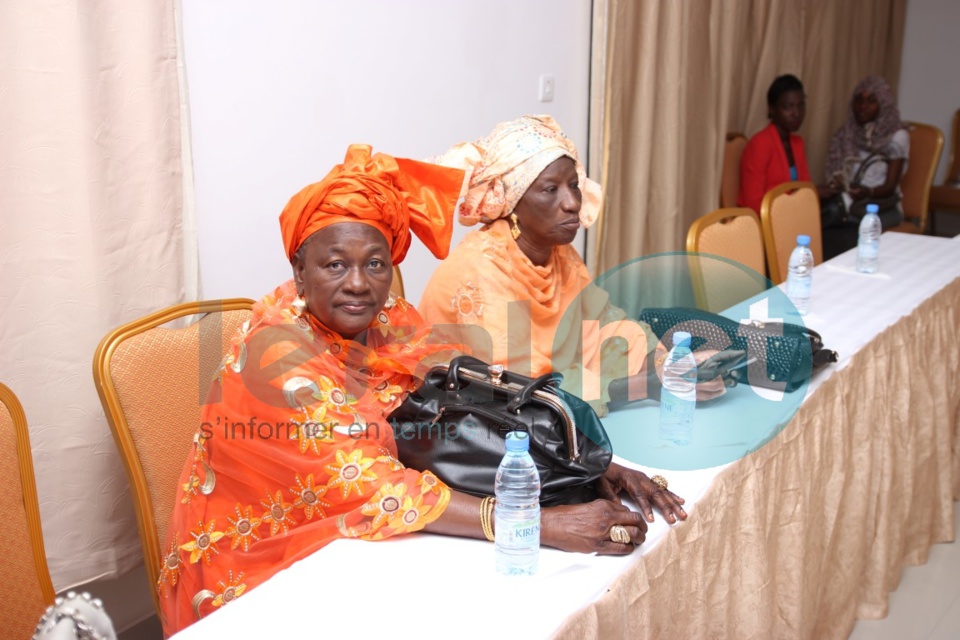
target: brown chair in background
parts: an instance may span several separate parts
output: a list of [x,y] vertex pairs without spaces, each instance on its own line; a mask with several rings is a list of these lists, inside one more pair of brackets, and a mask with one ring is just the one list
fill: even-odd
[[[698,307],[712,312],[721,311],[766,289],[764,243],[760,224],[755,212],[748,208],[720,208],[702,217],[692,224],[687,235],[686,247],[689,257],[694,295]],[[730,261],[749,268],[750,273],[726,261]],[[726,260],[717,259],[708,256],[717,256]]]
[[391,293],[401,298],[405,298],[403,278],[398,265],[393,266],[393,277],[390,290]]
[[0,383],[0,477],[6,478],[5,488],[0,494],[0,507],[4,515],[3,553],[0,557],[0,618],[3,628],[1,636],[11,638],[31,638],[41,616],[49,605],[53,604],[55,593],[49,574],[45,553],[27,421],[21,404],[9,388]]
[[821,264],[823,257],[819,196],[816,188],[811,182],[786,182],[765,193],[761,207],[761,219],[770,280],[776,285],[786,280],[787,268],[790,254],[796,245],[797,236],[801,234],[810,235],[810,246],[814,259],[814,264]]
[[729,132],[726,136],[722,169],[720,195],[720,208],[733,208],[738,206],[737,202],[739,193],[740,179],[740,162],[742,154],[748,140],[744,134],[736,132]]
[[943,147],[943,134],[937,127],[919,123],[909,123],[910,147],[908,164],[906,173],[902,176],[900,186],[903,196],[901,204],[904,212],[904,222],[887,230],[892,231],[922,234],[926,232],[929,210],[930,192]]
[[[934,212],[940,211],[960,214],[960,108],[955,112],[952,122],[950,145],[950,156],[946,178],[943,185],[932,186],[930,191],[929,209]],[[935,224],[936,215],[932,215],[930,219],[930,234],[936,234]]]
[[[98,393],[127,473],[135,506],[146,571],[158,616],[159,602],[156,586],[168,527],[176,497],[178,481],[200,423],[202,407],[209,387],[238,329],[250,318],[252,301],[244,298],[185,303],[164,309],[115,329],[103,338],[94,355],[93,374]],[[161,325],[200,314],[200,320],[181,328],[168,328]]]

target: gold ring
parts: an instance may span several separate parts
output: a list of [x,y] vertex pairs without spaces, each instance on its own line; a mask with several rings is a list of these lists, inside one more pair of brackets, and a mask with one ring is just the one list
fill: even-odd
[[627,544],[631,542],[631,538],[629,533],[625,527],[621,525],[613,525],[610,530],[609,536],[612,541],[623,544]]
[[662,490],[667,490],[668,486],[668,482],[664,476],[660,475],[654,475],[650,480]]

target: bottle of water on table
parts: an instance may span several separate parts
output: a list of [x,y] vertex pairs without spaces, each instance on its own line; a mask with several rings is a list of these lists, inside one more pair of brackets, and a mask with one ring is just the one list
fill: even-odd
[[864,273],[875,273],[878,269],[878,258],[882,225],[878,214],[879,208],[877,204],[867,204],[866,213],[859,224],[859,237],[857,253],[857,271]]
[[691,333],[676,330],[673,334],[673,346],[663,364],[659,428],[660,438],[677,445],[684,446],[689,444],[692,438],[696,397],[697,365],[691,350]]
[[499,573],[507,575],[534,575],[538,568],[540,541],[540,478],[534,462],[529,453],[530,440],[527,433],[513,430],[506,437],[506,453],[497,471],[495,483],[495,498],[494,521],[496,568]]
[[813,255],[809,247],[811,238],[807,235],[797,235],[797,245],[792,252],[789,259],[786,286],[786,295],[801,315],[805,315],[809,312],[812,283]]

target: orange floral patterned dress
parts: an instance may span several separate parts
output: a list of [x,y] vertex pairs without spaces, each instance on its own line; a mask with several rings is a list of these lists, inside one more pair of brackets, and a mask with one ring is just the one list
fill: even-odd
[[407,469],[398,460],[393,434],[385,418],[433,362],[450,360],[451,347],[431,341],[417,312],[404,300],[392,298],[368,329],[365,344],[343,339],[307,316],[297,317],[289,306],[297,294],[291,280],[255,305],[252,319],[236,339],[211,389],[193,451],[183,471],[159,583],[165,634],[172,634],[255,587],[277,572],[340,537],[376,540],[422,528],[440,516],[450,500],[450,490],[431,473]]

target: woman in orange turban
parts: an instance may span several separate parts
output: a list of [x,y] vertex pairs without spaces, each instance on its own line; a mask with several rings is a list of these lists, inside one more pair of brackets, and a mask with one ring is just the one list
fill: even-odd
[[[448,252],[453,211],[464,181],[464,171],[376,154],[367,146],[355,145],[325,179],[295,194],[279,218],[294,277],[255,304],[251,320],[237,336],[210,391],[193,452],[185,465],[159,582],[164,629],[169,635],[254,588],[277,572],[340,537],[375,540],[422,529],[444,534],[483,538],[479,499],[450,490],[433,473],[403,467],[386,418],[434,360],[448,361],[453,348],[429,342],[418,313],[407,302],[390,294],[392,267],[406,256],[412,230],[439,258]],[[644,539],[646,526],[641,516],[620,505],[601,500],[588,504],[543,509],[541,543],[570,551],[626,554]],[[614,525],[623,525],[631,542],[614,542],[609,536]]]

